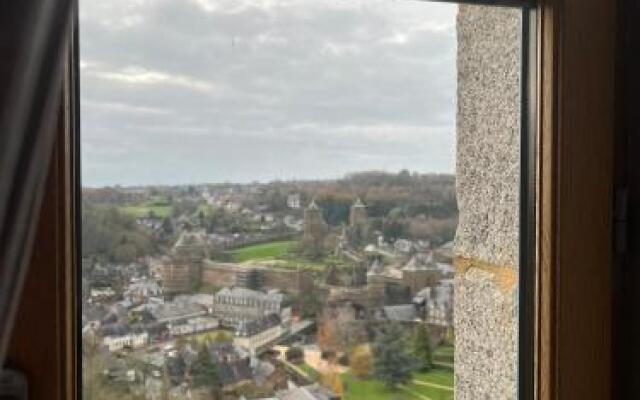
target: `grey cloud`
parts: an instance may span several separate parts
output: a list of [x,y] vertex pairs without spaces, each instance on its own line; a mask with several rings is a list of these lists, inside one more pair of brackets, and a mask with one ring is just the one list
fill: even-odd
[[98,2],[85,0],[81,3],[82,113],[84,181],[86,185],[191,182],[339,176],[349,171],[376,168],[447,172],[453,171],[455,108],[455,65],[454,6],[408,0],[298,1],[288,0],[139,0],[135,1],[113,0]]

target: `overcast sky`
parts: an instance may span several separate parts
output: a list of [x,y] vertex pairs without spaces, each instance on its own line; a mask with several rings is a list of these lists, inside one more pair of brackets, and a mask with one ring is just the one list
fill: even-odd
[[455,5],[406,0],[81,0],[81,101],[83,182],[86,186],[266,181],[276,179],[334,178],[355,170],[408,170],[424,172],[454,172],[455,132]]

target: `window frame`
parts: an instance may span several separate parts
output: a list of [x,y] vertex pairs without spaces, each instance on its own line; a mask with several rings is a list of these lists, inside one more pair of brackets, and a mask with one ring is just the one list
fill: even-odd
[[[599,0],[543,0],[535,7],[528,1],[480,1],[464,1],[464,3],[529,7],[535,14],[528,15],[539,29],[528,38],[536,43],[535,79],[535,84],[529,83],[531,91],[539,94],[538,101],[527,105],[535,112],[527,123],[540,127],[535,142],[534,173],[538,183],[537,189],[522,196],[535,204],[535,234],[527,238],[535,244],[536,266],[526,274],[535,273],[533,329],[527,341],[533,340],[533,399],[609,398],[611,391],[611,290],[610,283],[613,143],[614,107],[615,3]],[[78,372],[79,310],[74,301],[79,282],[80,176],[77,5],[74,1],[75,21],[73,25],[59,116],[57,140],[47,183],[35,247],[9,351],[9,363],[27,372],[35,398],[78,399],[82,376]],[[48,335],[33,334],[33,322],[58,327]],[[52,300],[44,303],[31,300],[43,295]],[[530,157],[532,152],[523,152],[522,157]],[[600,29],[589,29],[597,22]]]

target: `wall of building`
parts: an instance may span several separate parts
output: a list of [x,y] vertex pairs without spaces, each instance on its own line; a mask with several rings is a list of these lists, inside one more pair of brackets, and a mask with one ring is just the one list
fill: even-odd
[[261,271],[264,287],[269,288],[274,288],[282,290],[298,292],[306,290],[313,287],[313,280],[310,275],[302,271],[275,269],[266,269]]
[[205,261],[202,270],[202,283],[211,286],[218,288],[236,286],[236,276],[238,273],[239,269],[236,265],[223,263],[218,263],[209,261]]
[[517,10],[474,6],[460,6],[457,21],[458,48],[457,53],[457,126],[456,187],[460,216],[454,247],[455,283],[455,399],[517,399],[517,364],[518,308],[517,304],[519,171],[520,66],[521,12]]
[[189,292],[196,288],[200,283],[200,270],[201,268],[199,264],[195,264],[175,263],[172,261],[163,265],[160,272],[165,292],[170,294],[173,293],[184,293]]
[[302,290],[307,290],[313,286],[313,280],[311,276],[303,271],[299,271],[286,269],[280,269],[256,266],[257,267],[247,267],[236,264],[224,263],[220,263],[212,261],[205,261],[202,270],[202,283],[208,285],[220,288],[225,287],[237,286],[237,275],[246,271],[247,268],[257,268],[261,276],[262,283],[265,288],[273,288],[287,291],[288,292],[298,292]]

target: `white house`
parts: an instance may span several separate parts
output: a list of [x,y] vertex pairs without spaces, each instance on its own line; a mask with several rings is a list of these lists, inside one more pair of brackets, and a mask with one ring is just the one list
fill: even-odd
[[148,334],[145,332],[141,333],[129,333],[124,335],[116,336],[105,336],[103,339],[103,344],[112,352],[116,351],[121,350],[126,347],[132,348],[134,349],[144,347],[148,342]]
[[191,334],[213,330],[218,328],[219,324],[217,319],[213,318],[201,317],[190,319],[183,323],[179,324],[173,324],[168,327],[170,333],[174,336],[178,336]]

